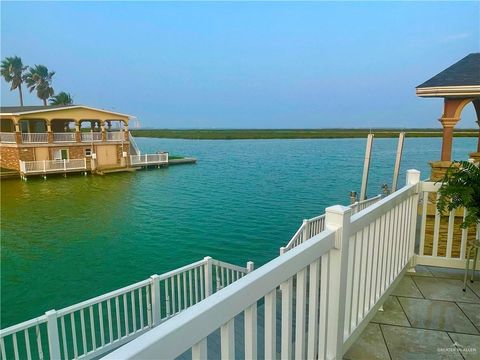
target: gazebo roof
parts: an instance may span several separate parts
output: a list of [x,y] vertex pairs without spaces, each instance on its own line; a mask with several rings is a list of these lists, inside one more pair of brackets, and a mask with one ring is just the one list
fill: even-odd
[[417,96],[426,97],[475,97],[480,96],[480,53],[473,53],[468,55],[456,63],[447,68],[420,85],[416,87],[416,92]]

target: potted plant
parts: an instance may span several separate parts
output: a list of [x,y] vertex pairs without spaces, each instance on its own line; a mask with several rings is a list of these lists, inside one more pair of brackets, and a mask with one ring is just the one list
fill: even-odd
[[[461,225],[461,228],[477,227],[480,222],[480,168],[473,163],[466,161],[454,161],[448,169],[442,181],[442,184],[438,192],[439,197],[437,203],[437,209],[440,214],[451,211],[458,208],[463,207],[467,213]],[[471,241],[467,244],[466,259],[466,270],[463,290],[466,291],[466,283],[471,255],[473,256],[474,262],[472,272],[471,282],[473,282],[475,268],[480,246],[479,234],[477,230],[476,240]]]

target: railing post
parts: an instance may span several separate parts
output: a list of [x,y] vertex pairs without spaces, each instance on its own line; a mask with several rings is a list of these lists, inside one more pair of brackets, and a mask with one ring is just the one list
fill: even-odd
[[[413,273],[415,272],[416,261],[416,257],[414,251],[415,247],[416,233],[416,227],[418,214],[418,207],[420,180],[420,172],[411,168],[410,170],[407,170],[406,181],[406,185],[416,185],[417,187],[411,207],[410,211],[411,213],[411,218],[407,220],[411,221],[410,230],[410,239],[409,243],[408,248],[409,263],[407,271]],[[427,204],[422,205],[427,207]]]
[[248,261],[246,266],[247,270],[247,273],[249,273],[253,271],[254,269],[254,262],[250,261]]
[[303,241],[306,241],[308,239],[309,231],[309,220],[305,219],[303,221],[302,227],[303,225]]
[[63,159],[64,165],[64,171],[68,170],[67,169],[66,163],[66,159]]
[[50,359],[54,360],[61,359],[60,350],[60,346],[58,330],[57,319],[57,314],[56,310],[50,310],[45,313],[47,320],[47,326],[48,342],[50,357]]
[[151,283],[151,295],[152,299],[151,300],[152,308],[151,310],[153,322],[153,326],[159,325],[160,321],[160,288],[159,275],[155,274],[150,277]]
[[[336,231],[335,242],[335,246],[330,252],[329,271],[329,278],[328,283],[330,287],[328,295],[328,301],[329,307],[327,323],[328,324],[326,347],[328,358],[339,359],[343,358],[343,345],[345,321],[346,295],[348,262],[350,232],[349,228],[352,209],[344,206],[338,205],[326,208],[325,228]],[[322,263],[322,272],[324,271]]]
[[211,295],[212,293],[213,284],[212,269],[212,257],[208,256],[204,258],[205,263],[204,266],[204,272],[205,280],[204,278],[205,286],[205,296],[207,297]]
[[283,255],[286,251],[286,247],[282,246],[281,248],[280,246],[280,255]]
[[45,173],[46,171],[46,160],[43,160],[43,169]]

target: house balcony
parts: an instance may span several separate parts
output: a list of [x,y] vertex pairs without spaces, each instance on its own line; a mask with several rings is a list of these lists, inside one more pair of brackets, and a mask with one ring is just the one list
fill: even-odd
[[103,132],[99,131],[91,132],[74,132],[76,131],[67,132],[0,132],[0,144],[31,144],[70,143],[81,143],[104,142],[118,142],[129,141],[129,135],[128,131],[122,131],[107,131]]

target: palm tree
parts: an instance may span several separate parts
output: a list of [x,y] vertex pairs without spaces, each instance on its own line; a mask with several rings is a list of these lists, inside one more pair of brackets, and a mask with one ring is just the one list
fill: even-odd
[[6,82],[11,83],[10,90],[14,90],[18,88],[19,92],[20,101],[20,105],[23,106],[23,95],[21,86],[23,81],[23,73],[28,67],[23,65],[21,58],[16,56],[12,57],[6,57],[1,63],[1,71],[0,69],[1,76],[3,76]]
[[73,104],[73,100],[70,93],[64,92],[63,91],[55,95],[49,100],[51,106],[52,105],[71,105]]
[[30,92],[36,91],[39,98],[43,100],[44,105],[47,106],[47,100],[54,94],[54,90],[51,86],[53,76],[56,72],[49,72],[47,67],[43,65],[35,65],[34,67],[30,67],[29,70],[25,76],[24,79],[28,87]]

